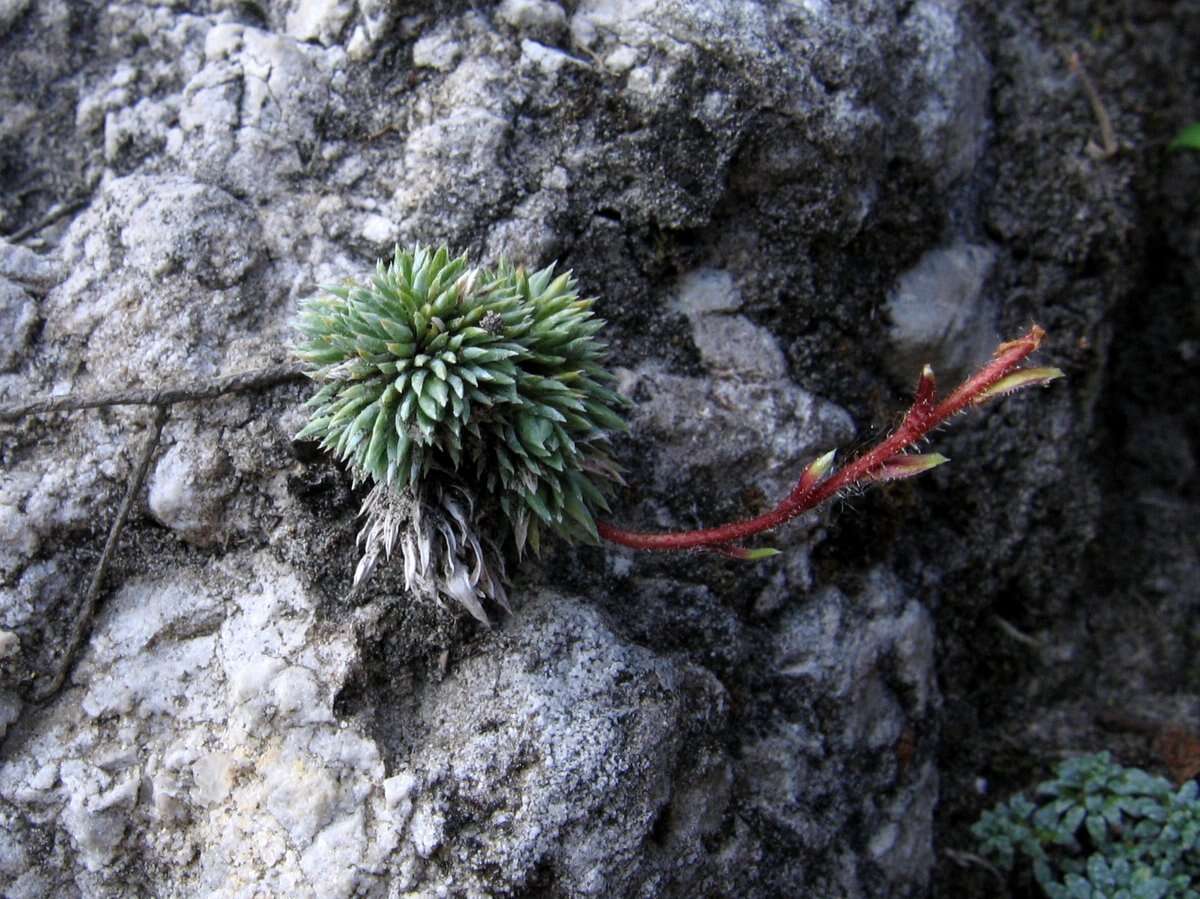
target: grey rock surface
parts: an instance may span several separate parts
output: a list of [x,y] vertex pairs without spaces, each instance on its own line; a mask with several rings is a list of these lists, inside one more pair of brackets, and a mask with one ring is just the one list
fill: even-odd
[[902,274],[888,300],[888,312],[892,327],[890,338],[895,351],[888,361],[896,379],[905,384],[924,363],[932,364],[936,372],[956,381],[966,377],[995,344],[996,302],[984,295],[984,288],[995,259],[995,251],[987,246],[960,244],[930,250],[910,269]]
[[35,302],[21,287],[10,281],[0,279],[0,330],[7,335],[6,343],[0,349],[0,371],[10,371],[18,367],[36,324],[37,316]]
[[[1013,0],[774,4],[749,0],[506,0],[493,4],[272,0],[268,4],[119,2],[86,9],[60,0],[0,3],[0,400],[185,383],[283,361],[296,302],[320,285],[366,269],[396,241],[448,242],[484,261],[562,262],[599,301],[621,388],[634,402],[614,518],[646,528],[688,528],[759,513],[786,494],[806,462],[835,446],[850,454],[886,433],[925,361],[948,382],[1036,319],[1050,330],[1045,362],[1067,368],[1069,384],[990,409],[935,439],[955,465],[802,517],[770,538],[785,554],[759,564],[553,545],[514,574],[514,611],[493,629],[404,595],[402,574],[385,568],[364,593],[349,593],[361,493],[344,470],[290,439],[303,424],[301,383],[173,406],[77,658],[63,656],[152,415],[137,405],[55,413],[0,424],[0,892],[7,896],[978,896],[981,882],[945,863],[938,846],[960,847],[1002,746],[1037,755],[1101,739],[1087,722],[1098,703],[1195,709],[1196,605],[1194,377],[1200,324],[1194,311],[1197,159],[1159,156],[1165,120],[1195,109],[1194,79],[1149,102],[1144,92],[1200,42],[1184,4],[1120,24]],[[1093,113],[1058,49],[1090,34],[1122,149],[1107,161],[1086,154]],[[68,662],[64,687],[42,703],[34,696]]]

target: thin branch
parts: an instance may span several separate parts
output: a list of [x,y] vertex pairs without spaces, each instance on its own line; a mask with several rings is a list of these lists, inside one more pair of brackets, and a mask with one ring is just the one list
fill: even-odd
[[54,207],[39,220],[26,227],[7,235],[3,238],[12,243],[16,243],[40,231],[72,213],[84,207],[91,201],[86,197],[68,201]]
[[1035,638],[1022,631],[1010,622],[998,615],[994,615],[992,619],[993,623],[999,628],[1001,632],[1015,641],[1029,648],[1041,651],[1044,645]]
[[945,856],[962,868],[973,866],[984,868],[992,874],[1000,883],[1004,882],[1004,875],[995,866],[979,855],[965,851],[945,848],[941,850]]
[[304,378],[304,366],[300,363],[290,363],[259,369],[240,372],[190,384],[151,388],[133,388],[94,394],[66,394],[0,404],[0,422],[12,422],[32,414],[124,405],[170,406],[176,403],[208,399],[226,394],[250,391]]
[[297,362],[237,373],[183,386],[179,385],[155,388],[136,388],[85,395],[70,394],[32,399],[0,405],[0,422],[14,422],[28,415],[123,405],[150,405],[156,408],[151,431],[144,444],[89,585],[63,650],[58,668],[50,678],[33,692],[33,701],[44,704],[60,690],[89,631],[109,566],[128,516],[143,484],[171,406],[176,403],[208,399],[232,393],[252,391],[304,378],[304,367]]
[[1045,332],[1035,325],[1021,339],[1001,344],[989,362],[936,406],[933,371],[927,365],[920,377],[912,405],[899,427],[884,441],[834,473],[832,452],[808,465],[790,494],[770,511],[753,518],[704,529],[680,532],[652,533],[629,531],[598,520],[597,531],[606,540],[636,549],[669,551],[701,548],[742,559],[761,558],[766,552],[732,545],[748,537],[774,529],[857,485],[914,476],[948,460],[938,454],[908,455],[906,451],[940,425],[968,407],[1025,387],[1047,383],[1063,374],[1057,369],[1017,369],[1039,346]]
[[1097,145],[1094,140],[1089,139],[1087,151],[1093,158],[1102,160],[1111,158],[1117,154],[1119,147],[1111,119],[1100,97],[1098,90],[1084,68],[1077,50],[1067,53],[1063,51],[1069,70],[1080,79],[1100,129],[1102,145]]
[[151,427],[106,540],[105,545],[61,656],[59,665],[53,676],[33,693],[33,701],[43,704],[58,692],[72,667],[77,653],[88,633],[94,616],[106,573],[132,506],[140,491],[169,413],[168,406],[160,405],[156,409]]

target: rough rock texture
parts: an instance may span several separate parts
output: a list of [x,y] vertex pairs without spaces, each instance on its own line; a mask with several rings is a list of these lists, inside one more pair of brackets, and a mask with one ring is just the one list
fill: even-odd
[[[0,888],[6,896],[950,896],[1004,894],[990,873],[953,863],[972,847],[965,829],[985,804],[1040,777],[1043,761],[1065,750],[1115,748],[1125,761],[1156,765],[1150,741],[1164,725],[1200,730],[1195,374],[1200,354],[1200,155],[1166,154],[1165,144],[1199,107],[1200,3],[1050,4],[1039,0],[793,3],[730,0],[126,2],[0,1],[0,399],[192,381],[283,360],[296,301],[320,284],[366,268],[395,241],[449,242],[485,260],[563,261],[600,300],[623,390],[635,401],[617,518],[649,527],[690,527],[765,509],[817,452],[865,445],[892,424],[920,364],[932,361],[946,382],[1034,320],[1051,331],[1043,358],[1066,369],[1069,381],[973,415],[936,439],[954,465],[798,520],[772,538],[786,553],[759,564],[556,545],[515,575],[515,612],[488,631],[448,610],[408,601],[393,570],[348,598],[359,493],[342,470],[289,439],[301,426],[302,384],[174,406],[109,570],[98,613],[76,659],[62,656],[152,416],[130,406],[28,417],[0,427]],[[1081,82],[1063,58],[1075,47],[1113,119],[1119,149],[1107,159],[1087,149],[1100,133]],[[33,698],[70,661],[65,686],[43,704]]]

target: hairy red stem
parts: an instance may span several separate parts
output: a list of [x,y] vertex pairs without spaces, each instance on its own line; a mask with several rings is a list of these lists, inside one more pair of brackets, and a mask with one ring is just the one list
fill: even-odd
[[[1000,344],[990,361],[953,391],[948,397],[935,405],[935,385],[932,371],[927,365],[919,380],[912,405],[900,425],[888,438],[841,469],[823,478],[810,476],[809,466],[789,495],[771,510],[759,516],[714,527],[690,531],[650,533],[625,530],[603,521],[597,522],[598,533],[606,540],[635,549],[663,551],[708,548],[736,558],[745,558],[748,551],[730,544],[773,529],[832,498],[842,490],[880,475],[888,464],[931,431],[968,406],[985,398],[986,392],[1016,370],[1021,363],[1039,347],[1045,332],[1034,324],[1027,334],[1017,340]],[[1044,383],[1045,378],[1031,383]]]

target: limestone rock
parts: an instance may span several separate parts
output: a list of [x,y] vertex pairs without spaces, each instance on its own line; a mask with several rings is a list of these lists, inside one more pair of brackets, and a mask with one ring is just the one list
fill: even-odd
[[[706,554],[659,555],[553,544],[512,569],[514,612],[490,631],[403,594],[403,573],[384,567],[367,593],[348,595],[360,493],[340,467],[293,442],[309,384],[175,405],[107,574],[97,616],[60,692],[43,706],[29,700],[58,668],[151,418],[144,406],[34,416],[0,427],[0,886],[5,896],[782,896],[904,897],[983,894],[933,855],[934,837],[969,850],[955,826],[979,810],[979,775],[995,745],[1042,746],[1068,716],[1054,705],[1101,678],[1104,701],[1168,689],[1195,657],[1194,430],[1187,425],[1196,356],[1194,158],[1155,152],[1196,105],[1183,3],[1133,17],[1068,5],[722,0],[506,0],[492,4],[303,0],[186,5],[129,0],[93,6],[16,0],[0,10],[0,400],[183,383],[282,361],[298,298],[368,268],[397,241],[446,242],[485,260],[571,269],[603,318],[633,427],[616,447],[629,485],[614,498],[612,519],[634,527],[689,528],[758,512],[788,493],[805,464],[829,448],[849,454],[889,429],[921,364],[932,361],[944,384],[1035,319],[1051,328],[1045,362],[1069,369],[1070,382],[936,437],[953,466],[807,516],[770,538],[785,554],[749,567]],[[1100,162],[1082,151],[1097,125],[1058,48],[1087,33],[1122,151]],[[1033,665],[1031,643],[1056,654]]]

